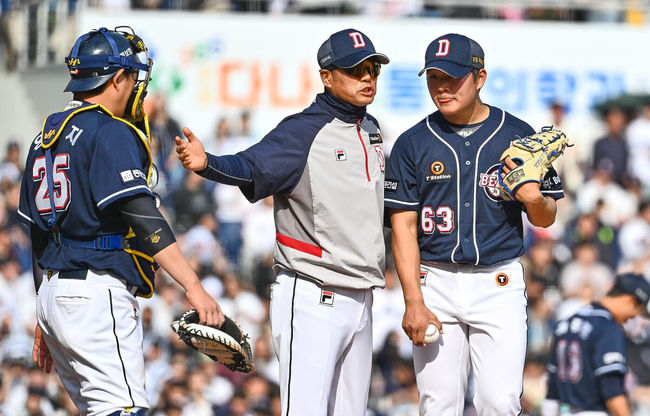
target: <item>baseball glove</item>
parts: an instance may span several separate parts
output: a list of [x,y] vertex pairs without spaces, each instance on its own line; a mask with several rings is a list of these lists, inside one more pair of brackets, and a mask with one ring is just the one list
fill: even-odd
[[[539,133],[524,137],[516,137],[502,154],[500,158],[500,163],[498,174],[500,195],[505,200],[515,200],[515,193],[518,187],[527,182],[534,182],[541,183],[553,161],[562,155],[567,146],[572,146],[563,132],[545,126]],[[509,156],[518,166],[502,177],[502,171],[505,164],[505,159]]]
[[226,316],[223,324],[219,329],[205,325],[199,324],[199,316],[195,310],[191,309],[185,313],[177,320],[171,323],[172,330],[187,344],[194,349],[206,355],[212,359],[224,365],[233,371],[250,372],[255,369],[250,345],[248,341],[248,336],[244,334],[238,324],[233,320]]

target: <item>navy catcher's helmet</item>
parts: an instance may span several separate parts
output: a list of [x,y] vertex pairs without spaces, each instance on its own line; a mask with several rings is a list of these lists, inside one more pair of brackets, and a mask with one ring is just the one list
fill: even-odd
[[[64,91],[76,92],[89,91],[101,86],[110,80],[119,69],[129,70],[135,72],[146,72],[145,76],[139,76],[138,80],[145,78],[148,83],[152,62],[148,56],[146,47],[140,38],[136,36],[131,27],[121,26],[111,30],[104,28],[93,30],[79,37],[65,61],[69,69],[71,79]],[[120,28],[127,28],[131,32],[119,31]]]

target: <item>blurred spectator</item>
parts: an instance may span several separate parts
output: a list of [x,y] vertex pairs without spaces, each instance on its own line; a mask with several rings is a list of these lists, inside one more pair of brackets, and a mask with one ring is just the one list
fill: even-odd
[[628,221],[621,227],[618,239],[621,255],[621,265],[625,265],[643,259],[650,258],[650,200],[645,200],[639,206],[639,211],[637,215]]
[[252,205],[242,226],[242,231],[243,243],[240,254],[242,278],[254,284],[257,292],[260,296],[265,295],[268,291],[268,285],[275,279],[271,269],[273,261],[272,258],[276,240],[275,229],[275,223],[273,211],[273,197],[269,196],[258,203]]
[[525,415],[539,415],[540,411],[541,405],[546,395],[546,388],[547,380],[545,368],[546,362],[543,354],[528,356],[524,367],[523,380],[522,408]]
[[552,164],[562,179],[563,189],[573,201],[576,193],[584,182],[587,160],[590,160],[592,155],[586,151],[587,148],[591,149],[592,144],[586,141],[582,126],[576,128],[573,123],[570,123],[567,118],[567,108],[563,103],[556,101],[549,106],[551,120],[549,124],[565,133],[570,142],[577,146],[565,150],[565,154]]
[[204,392],[206,388],[208,380],[206,379],[206,375],[200,370],[197,369],[190,372],[187,382],[188,392],[188,402],[182,409],[183,414],[195,416],[213,416],[212,404],[205,398]]
[[395,268],[390,266],[386,268],[385,277],[385,289],[374,291],[373,307],[372,311],[373,319],[373,351],[378,354],[382,348],[388,348],[395,347],[397,356],[410,358],[412,354],[412,343],[402,329],[401,324],[405,309],[401,286]]
[[164,351],[163,340],[162,338],[157,338],[150,343],[148,348],[145,349],[145,361],[146,365],[145,376],[147,381],[146,386],[147,397],[150,403],[158,403],[160,399],[160,392],[170,370],[169,357]]
[[565,300],[556,309],[556,320],[560,320],[573,314],[579,307],[602,298],[611,287],[614,281],[614,273],[612,269],[598,260],[598,252],[596,247],[592,244],[588,242],[582,242],[574,247],[574,260],[568,263],[563,269],[560,276],[560,283],[563,296]]
[[632,121],[628,126],[627,131],[627,139],[630,151],[630,173],[643,184],[644,192],[644,196],[650,197],[650,104],[646,104],[641,109],[637,118]]
[[214,212],[214,203],[210,194],[205,187],[205,179],[193,172],[186,172],[183,184],[173,194],[173,199],[175,219],[175,232],[184,233],[194,225],[198,223],[200,218],[207,214]]
[[0,166],[0,183],[4,189],[10,184],[15,184],[20,183],[20,181],[24,167],[24,161],[20,154],[20,144],[16,141],[12,140],[7,144],[6,155]]
[[[542,286],[542,292],[548,285],[557,287],[560,269],[560,264],[555,258],[553,252],[555,245],[553,240],[546,238],[541,238],[534,241],[522,259],[526,276],[527,284],[527,288],[531,282],[539,282]],[[530,300],[530,289],[528,289],[528,296]]]
[[553,325],[555,321],[553,316],[554,310],[551,305],[545,300],[543,296],[529,299],[527,311],[528,317],[528,328],[527,337],[528,341],[527,350],[529,354],[544,354],[548,350],[550,337],[552,336]]
[[267,321],[267,309],[255,293],[243,287],[241,282],[234,274],[228,274],[224,278],[225,297],[220,300],[220,305],[223,313],[229,316],[239,323],[247,331],[250,338],[254,340],[262,333],[262,325]]
[[376,400],[369,401],[370,405],[381,414],[398,416],[403,415],[412,415],[418,413],[418,393],[415,380],[415,374],[411,359],[395,359],[394,364],[390,367],[389,380],[388,385],[393,386],[386,390],[384,395]]
[[602,166],[607,166],[615,182],[621,186],[625,186],[628,173],[628,160],[629,154],[628,145],[625,139],[625,131],[628,120],[626,113],[620,108],[613,107],[607,111],[604,117],[607,131],[605,136],[597,140],[594,147],[593,164],[593,169],[603,169]]
[[650,415],[650,319],[640,316],[628,321],[624,326],[626,334],[628,337],[628,363],[630,370],[628,381],[629,389],[635,416],[646,416]]
[[[227,262],[224,256],[222,248],[216,238],[217,222],[212,212],[205,212],[198,220],[187,232],[183,238],[183,242],[181,246],[184,254],[189,258],[196,259],[200,264],[201,268],[200,272],[205,271],[211,272],[218,270],[222,276],[227,269]],[[200,275],[206,273],[198,273]]]
[[12,0],[0,0],[0,41],[3,52],[6,70],[10,72],[16,69],[18,57],[18,53],[14,46],[13,38],[10,27],[11,12]]
[[581,214],[573,221],[567,227],[565,239],[566,244],[571,248],[586,242],[595,246],[597,250],[599,260],[612,268],[616,267],[618,256],[618,251],[616,243],[616,232],[615,228],[603,224],[595,212],[591,213]]
[[167,110],[167,104],[165,95],[161,93],[155,93],[148,96],[145,102],[145,110],[149,119],[149,123],[152,139],[157,142],[158,150],[158,156],[155,162],[161,171],[160,173],[165,175],[168,183],[173,187],[177,186],[182,180],[183,171],[175,152],[175,136],[183,137],[181,128],[178,122],[170,116]]
[[257,337],[254,343],[253,352],[256,368],[256,372],[275,384],[279,384],[279,363],[275,356],[271,340],[269,331],[265,331],[261,335]]
[[636,213],[638,203],[638,199],[636,195],[626,190],[617,183],[613,181],[614,175],[614,166],[612,160],[607,158],[602,158],[594,168],[591,179],[584,184],[577,196],[576,204],[580,213],[588,213],[596,211],[601,222],[609,226],[618,227]]
[[[213,197],[217,205],[216,215],[219,222],[218,237],[232,265],[238,270],[240,263],[240,252],[243,242],[242,232],[243,224],[252,208],[252,206],[237,187],[215,183]],[[245,111],[240,114],[239,134],[235,135],[231,134],[230,125],[225,118],[220,119],[217,126],[215,155],[234,154],[247,148],[253,144],[250,135],[250,119],[249,112]],[[211,151],[206,144],[206,151]]]

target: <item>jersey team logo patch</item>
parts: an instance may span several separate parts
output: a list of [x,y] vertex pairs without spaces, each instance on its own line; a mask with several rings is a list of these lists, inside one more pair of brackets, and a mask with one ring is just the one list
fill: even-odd
[[320,301],[319,303],[323,305],[329,306],[333,306],[333,304],[334,292],[326,290],[321,290]]
[[509,277],[504,273],[498,273],[496,276],[496,281],[497,285],[502,286],[502,287],[507,285],[509,281]]
[[123,183],[125,183],[133,181],[136,179],[142,179],[146,181],[146,175],[139,169],[135,169],[131,170],[127,170],[120,172],[121,179]]
[[483,189],[486,195],[489,199],[493,201],[498,202],[503,200],[501,197],[500,192],[498,188],[498,172],[499,164],[495,164],[489,168],[487,172],[479,174],[479,184]]
[[435,161],[437,162],[433,162],[430,167],[431,172],[435,175],[440,175],[444,173],[444,168],[445,168],[443,163],[439,161]]
[[337,161],[343,161],[347,160],[347,157],[345,151],[342,149],[336,149],[335,152],[335,156]]
[[135,179],[133,174],[131,170],[128,170],[120,172],[120,175],[123,183],[130,182],[134,180]]
[[445,174],[445,167],[442,161],[434,161],[430,166],[430,170],[432,174],[425,176],[425,181],[429,182],[431,181],[446,180],[451,179],[452,176],[449,174]]
[[422,271],[421,269],[420,274],[420,285],[422,286],[426,285],[427,271]]
[[385,179],[384,184],[384,190],[385,192],[394,194],[397,193],[398,186],[399,182],[397,180],[391,179]]
[[379,144],[383,143],[382,138],[380,133],[370,133],[369,135],[369,139],[371,144]]

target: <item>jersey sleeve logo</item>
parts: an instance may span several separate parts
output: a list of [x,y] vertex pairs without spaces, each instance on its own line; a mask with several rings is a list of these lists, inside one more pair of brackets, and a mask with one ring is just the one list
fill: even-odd
[[395,194],[397,193],[399,181],[398,181],[394,179],[385,179],[384,184],[384,192],[387,193]]
[[131,170],[128,170],[120,172],[120,175],[123,183],[125,183],[133,181],[135,179],[133,174]]

